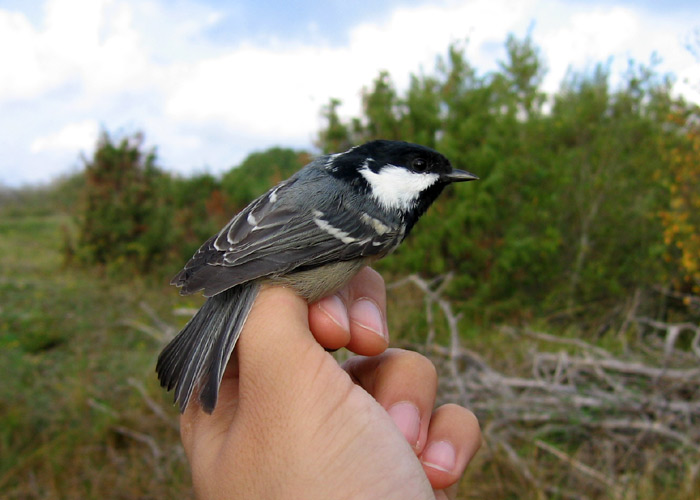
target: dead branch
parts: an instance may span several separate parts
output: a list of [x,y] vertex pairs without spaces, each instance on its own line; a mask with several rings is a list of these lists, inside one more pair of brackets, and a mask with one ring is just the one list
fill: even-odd
[[153,325],[131,319],[125,319],[120,322],[122,325],[129,326],[151,337],[160,343],[163,343],[173,338],[176,332],[173,327],[161,319],[153,309],[146,302],[140,302],[139,307],[146,313]]
[[87,405],[92,408],[98,411],[106,414],[110,416],[115,418],[119,416],[119,414],[104,404],[99,402],[93,398],[87,398]]
[[521,459],[511,445],[505,440],[498,439],[493,436],[493,432],[497,425],[490,425],[484,428],[483,434],[487,445],[492,446],[505,452],[511,464],[520,474],[525,480],[539,488],[540,486],[539,482],[528,466],[525,461]]
[[137,390],[146,404],[156,416],[170,427],[179,433],[179,426],[175,420],[167,414],[165,410],[149,396],[143,383],[131,377],[126,380],[128,384]]
[[604,428],[627,431],[634,430],[639,430],[648,433],[655,433],[672,439],[695,451],[700,451],[700,445],[692,441],[682,434],[669,428],[658,421],[647,421],[627,419],[617,419],[615,420],[603,420],[599,425]]
[[167,338],[164,332],[150,325],[134,320],[128,319],[119,321],[121,325],[128,326],[147,335],[160,343],[164,342]]
[[144,444],[148,446],[154,459],[157,461],[164,455],[154,439],[150,436],[123,426],[114,426],[113,430],[118,433]]
[[700,296],[696,295],[679,292],[668,288],[658,286],[653,288],[663,295],[674,298],[679,299],[683,301],[689,305],[694,307],[700,309]]
[[700,358],[700,326],[690,323],[667,323],[644,317],[635,317],[636,322],[647,325],[653,328],[666,331],[666,335],[664,353],[665,358],[668,358],[673,352],[677,339],[683,331],[688,330],[695,333],[691,346],[692,350],[697,357]]
[[193,316],[198,310],[197,308],[179,307],[181,308],[176,308],[173,310],[173,314],[179,316]]
[[175,333],[175,329],[169,324],[161,319],[152,307],[147,303],[142,300],[139,304],[139,306],[148,316],[160,331],[166,334],[166,338],[172,338]]
[[637,288],[634,294],[632,299],[632,303],[628,309],[626,314],[625,319],[622,324],[618,331],[619,337],[624,339],[624,335],[627,331],[633,320],[640,305],[641,299],[641,289]]
[[[690,465],[700,462],[700,379],[700,326],[689,323],[668,324],[637,316],[639,297],[635,298],[629,307],[625,329],[633,322],[664,332],[664,342],[646,342],[625,346],[622,356],[580,339],[564,338],[528,328],[501,327],[501,331],[516,338],[526,337],[536,341],[515,374],[496,369],[477,353],[462,346],[459,340],[458,319],[447,299],[438,292],[447,279],[431,283],[411,275],[400,284],[412,283],[424,293],[426,308],[436,306],[446,319],[450,333],[450,346],[441,346],[434,344],[434,333],[429,333],[427,345],[413,346],[432,358],[440,373],[439,400],[468,406],[476,414],[482,424],[487,450],[501,450],[486,459],[503,461],[544,498],[552,491],[562,491],[561,475],[552,474],[559,482],[548,484],[547,462],[538,455],[528,457],[526,449],[534,447],[545,451],[571,467],[568,489],[575,497],[578,487],[582,488],[580,498],[596,497],[604,487],[612,498],[625,498],[624,486],[647,470],[658,471],[661,479],[671,466],[687,478]],[[693,332],[690,355],[677,347],[680,334]],[[577,448],[576,459],[562,450]],[[654,467],[659,460],[664,460],[665,471]],[[604,456],[605,470],[587,464],[600,464]],[[434,317],[429,315],[428,332],[433,328]],[[561,352],[552,352],[547,349],[560,348]]]
[[[608,357],[611,355],[605,350],[579,339],[573,339],[561,337],[541,332],[538,332],[527,328],[522,330],[521,334],[529,337],[548,342],[574,346],[586,350],[603,357]],[[512,332],[516,330],[512,328],[503,328],[505,331]]]
[[[623,374],[636,375],[654,379],[673,379],[697,385],[700,385],[700,368],[684,369],[675,369],[660,367],[652,367],[639,362],[627,362],[615,359],[610,359],[572,358],[569,362],[570,365],[577,368],[591,368],[599,367],[606,370],[619,372]],[[540,353],[538,358],[542,361],[546,361],[553,363],[558,362],[559,356],[547,353]]]
[[599,482],[612,489],[615,489],[616,485],[615,481],[611,478],[577,460],[553,446],[539,439],[534,441],[535,445],[541,449],[545,450],[583,474]]
[[[415,274],[410,275],[406,281],[415,284],[425,295],[427,303],[425,307],[431,309],[434,303],[438,305],[442,311],[447,321],[450,334],[450,341],[449,364],[452,377],[460,396],[465,397],[467,394],[459,372],[457,360],[461,352],[460,339],[458,324],[461,315],[454,314],[450,302],[442,297],[442,293],[454,276],[449,272],[447,275],[440,279],[439,284],[435,289],[432,288],[436,281],[430,282],[424,280]],[[429,325],[429,336],[432,331],[434,337],[434,327],[431,322]],[[432,313],[428,319],[432,322]]]

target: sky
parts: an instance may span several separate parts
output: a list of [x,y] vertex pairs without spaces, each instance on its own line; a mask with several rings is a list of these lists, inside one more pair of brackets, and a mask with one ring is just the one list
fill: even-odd
[[436,58],[445,55],[450,43],[468,39],[466,58],[482,74],[495,69],[505,55],[504,44],[509,33],[523,39],[529,32],[548,69],[542,88],[548,92],[556,92],[568,70],[588,71],[598,62],[610,63],[612,75],[623,73],[629,59],[648,64],[655,53],[661,60],[656,70],[675,76],[674,93],[700,104],[700,60],[684,47],[700,33],[700,10],[695,1],[609,0],[417,0],[327,1],[193,0],[0,0],[0,186],[16,187],[45,183],[82,167],[82,157],[92,154],[101,129],[116,137],[143,131],[147,147],[157,147],[159,166],[182,175],[205,172],[218,174],[241,162],[249,153],[277,145],[311,150],[322,121],[319,110],[333,97],[342,100],[341,116],[358,116],[361,91],[383,70],[388,70],[399,91],[406,88],[411,74],[434,72]]

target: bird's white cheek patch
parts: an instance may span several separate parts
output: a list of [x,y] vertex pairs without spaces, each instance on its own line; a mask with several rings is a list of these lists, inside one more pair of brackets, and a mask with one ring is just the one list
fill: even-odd
[[377,173],[367,168],[360,169],[361,175],[366,179],[370,186],[374,197],[381,205],[388,209],[408,210],[414,205],[420,193],[439,181],[439,175],[434,173],[424,173],[412,172],[404,168],[388,164]]

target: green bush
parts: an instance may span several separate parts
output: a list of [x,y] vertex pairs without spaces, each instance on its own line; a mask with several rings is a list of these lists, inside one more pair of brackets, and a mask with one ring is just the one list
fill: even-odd
[[618,86],[612,89],[608,70],[600,66],[590,73],[570,74],[557,94],[547,99],[540,88],[545,68],[531,40],[507,39],[505,59],[496,71],[482,76],[467,61],[463,44],[454,44],[438,62],[434,75],[413,75],[407,92],[398,92],[385,71],[363,92],[363,114],[343,122],[336,113],[340,101],[334,100],[323,110],[328,126],[319,133],[319,146],[328,151],[333,144],[356,143],[378,138],[406,140],[432,146],[445,154],[456,166],[480,175],[480,181],[450,188],[427,214],[395,256],[381,262],[380,269],[398,275],[417,271],[429,276],[455,271],[451,295],[475,308],[498,303],[511,304],[512,312],[527,309],[544,312],[580,304],[601,304],[630,295],[635,288],[653,285],[663,279],[663,229],[657,214],[668,204],[663,138],[680,130],[665,118],[675,101],[670,97],[670,82],[650,69],[632,65]]
[[125,263],[134,264],[141,270],[147,270],[160,260],[172,242],[172,213],[164,188],[168,183],[168,178],[155,166],[156,158],[155,151],[143,151],[143,136],[139,134],[121,139],[117,144],[106,133],[102,132],[93,157],[85,160],[85,183],[82,213],[80,217],[77,247],[77,257],[84,262],[94,264],[106,264],[118,266]]

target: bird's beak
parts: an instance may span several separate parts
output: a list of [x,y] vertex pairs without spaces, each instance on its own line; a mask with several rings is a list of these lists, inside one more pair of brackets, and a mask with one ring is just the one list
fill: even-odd
[[444,174],[442,177],[443,180],[449,182],[462,182],[467,181],[478,180],[479,177],[467,171],[457,169],[453,169],[450,173]]

